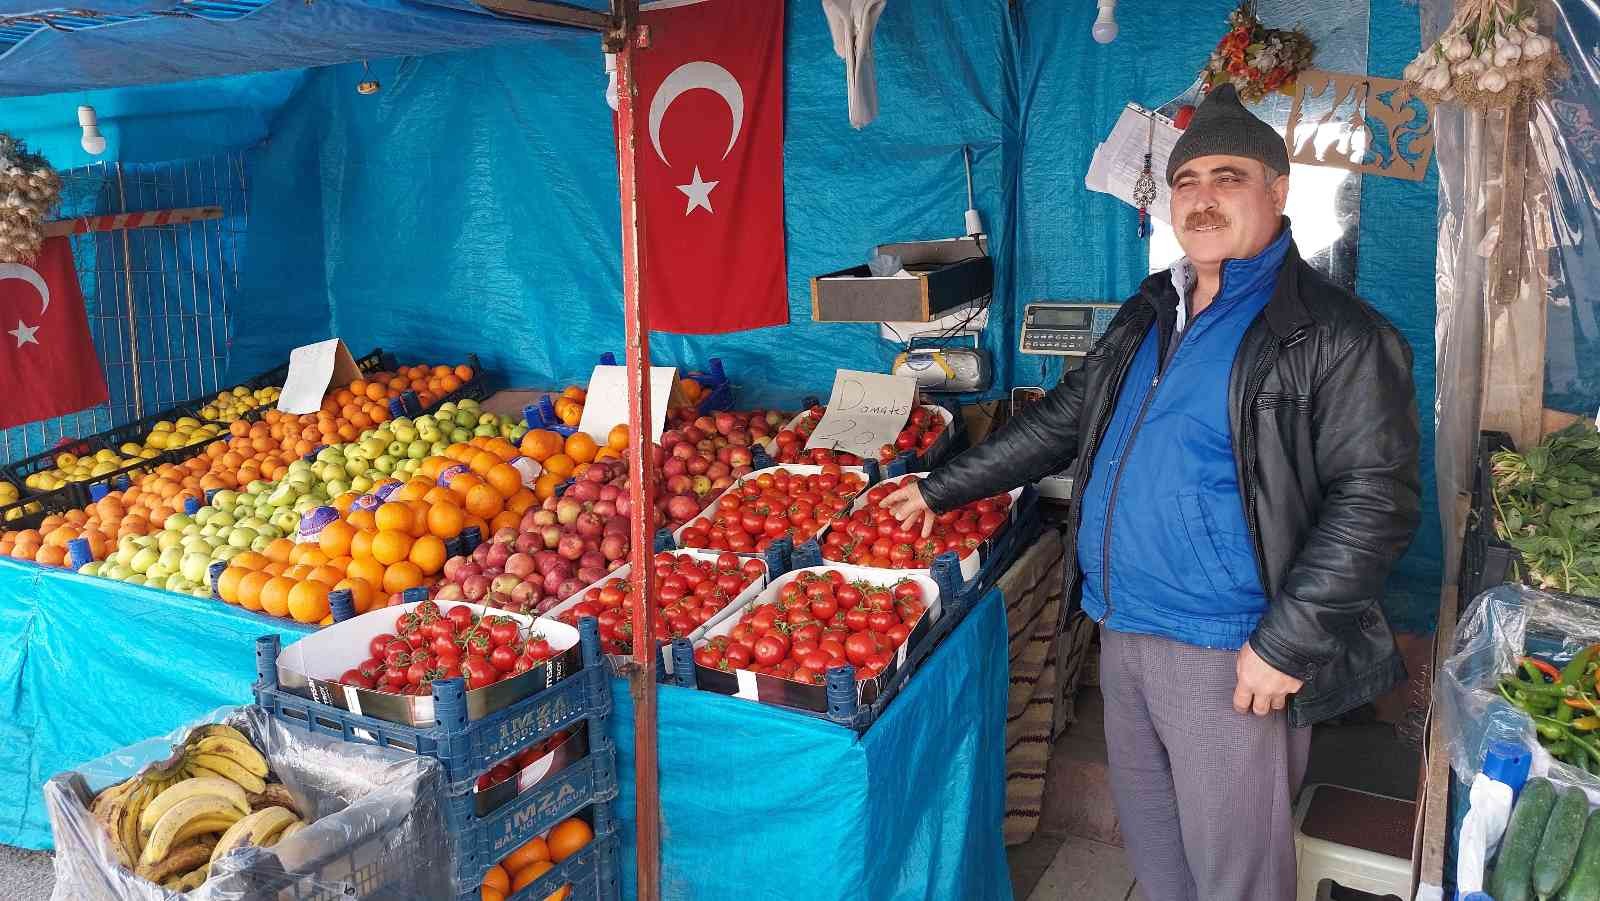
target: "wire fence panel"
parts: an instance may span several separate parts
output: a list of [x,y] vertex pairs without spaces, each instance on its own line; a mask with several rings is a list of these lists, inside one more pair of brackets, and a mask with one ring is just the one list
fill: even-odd
[[85,436],[220,391],[227,366],[228,307],[238,288],[238,254],[248,221],[244,161],[241,155],[222,155],[177,162],[130,165],[99,163],[63,172],[61,218],[199,206],[220,206],[224,213],[221,219],[72,236],[74,261],[86,306],[90,331],[108,386],[109,403],[74,414],[0,431],[0,463],[15,460],[52,448],[66,439]]

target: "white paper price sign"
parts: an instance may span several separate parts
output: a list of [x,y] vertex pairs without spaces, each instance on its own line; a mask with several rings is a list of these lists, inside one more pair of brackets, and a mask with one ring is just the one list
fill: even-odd
[[[578,429],[588,434],[603,446],[610,431],[616,425],[627,422],[629,394],[626,367],[618,365],[610,366],[601,365],[595,367],[588,386],[585,404]],[[652,441],[660,441],[677,380],[675,367],[652,366],[650,374],[651,414]]]
[[837,373],[825,414],[813,431],[805,449],[823,448],[845,451],[866,458],[875,458],[882,445],[893,442],[905,425],[915,402],[917,384],[914,378],[840,369]]

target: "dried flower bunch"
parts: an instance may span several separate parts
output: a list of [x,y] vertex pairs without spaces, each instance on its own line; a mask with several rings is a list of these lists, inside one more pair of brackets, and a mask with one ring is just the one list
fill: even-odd
[[1219,42],[1201,73],[1208,88],[1231,82],[1244,102],[1256,102],[1273,92],[1292,93],[1297,75],[1311,64],[1316,46],[1301,30],[1266,29],[1255,15],[1253,4],[1247,0],[1228,16],[1229,31]]
[[1432,102],[1458,101],[1477,110],[1510,106],[1522,98],[1548,94],[1550,80],[1564,70],[1554,40],[1539,33],[1534,4],[1525,0],[1462,0],[1453,19],[1433,45],[1428,46],[1405,68],[1404,79],[1418,87],[1418,94]]
[[0,132],[0,262],[30,263],[36,260],[43,240],[43,224],[55,210],[60,200],[61,180],[45,158],[29,151],[23,142]]

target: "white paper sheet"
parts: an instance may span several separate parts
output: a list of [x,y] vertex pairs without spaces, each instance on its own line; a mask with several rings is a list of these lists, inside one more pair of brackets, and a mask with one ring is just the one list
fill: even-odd
[[[588,434],[603,446],[609,433],[614,426],[627,422],[629,393],[626,367],[597,365],[594,370],[589,383],[579,430]],[[677,379],[675,367],[653,367],[651,369],[651,409],[652,441],[659,441],[663,433],[667,411]]]
[[1164,117],[1147,111],[1135,104],[1127,104],[1107,139],[1096,147],[1088,170],[1085,175],[1085,185],[1088,189],[1113,195],[1132,206],[1134,186],[1144,167],[1144,156],[1148,147],[1151,154],[1151,170],[1156,186],[1156,198],[1148,210],[1153,217],[1167,223],[1170,216],[1170,194],[1165,178],[1167,162],[1181,132]]
[[298,415],[313,413],[320,409],[334,371],[339,340],[334,338],[296,348],[290,352],[288,370],[276,408],[282,412]]
[[839,369],[837,373],[825,414],[813,431],[806,445],[807,450],[819,447],[846,451],[865,458],[876,458],[879,448],[886,443],[892,443],[903,428],[915,403],[916,383],[915,378]]

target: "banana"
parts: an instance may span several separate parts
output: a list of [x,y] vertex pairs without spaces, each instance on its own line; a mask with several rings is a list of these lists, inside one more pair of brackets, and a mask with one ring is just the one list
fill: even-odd
[[203,753],[194,755],[191,759],[191,766],[197,776],[215,775],[234,781],[247,792],[260,793],[265,790],[266,783],[261,777],[246,769],[229,758],[214,754]]
[[159,820],[171,809],[181,802],[197,796],[212,795],[224,798],[236,808],[240,816],[251,811],[244,790],[236,783],[227,779],[211,777],[188,778],[161,792],[141,813],[140,822],[141,837],[147,840]]
[[120,840],[127,852],[131,862],[141,860],[144,844],[139,833],[138,823],[140,815],[151,797],[152,787],[139,777],[139,784],[132,790],[128,799],[121,811],[118,826]]
[[243,817],[225,832],[213,850],[210,861],[213,865],[230,852],[248,844],[259,844],[262,838],[276,835],[296,818],[292,813],[282,807],[270,807]]
[[243,816],[233,811],[225,815],[213,817],[200,817],[187,823],[178,833],[173,842],[174,847],[180,845],[190,840],[210,835],[221,835]]
[[207,865],[217,839],[212,836],[174,846],[169,854],[159,861],[147,864],[143,863],[135,870],[135,875],[153,882],[160,883],[165,887],[167,882],[191,871],[197,867]]
[[108,801],[101,814],[97,817],[106,831],[114,854],[121,865],[131,869],[137,853],[125,842],[122,827],[123,816],[128,803],[138,786],[131,780],[106,791],[108,794],[115,792]]
[[215,735],[202,738],[192,746],[196,755],[215,755],[229,759],[254,775],[264,779],[268,773],[268,764],[264,757],[248,742],[224,735]]
[[172,848],[178,835],[191,821],[201,818],[219,818],[238,813],[237,808],[228,799],[215,795],[201,795],[185,799],[169,809],[155,825],[148,842],[143,848],[139,858],[140,867],[159,863],[165,859]]
[[185,875],[177,884],[176,891],[187,892],[199,888],[208,879],[210,866],[208,862]]
[[249,738],[234,727],[219,723],[206,725],[196,729],[195,736],[202,737],[220,736],[231,738],[246,744],[250,744]]
[[252,828],[249,842],[255,845],[267,847],[276,842],[287,827],[300,822],[298,817],[292,811],[279,807],[272,807],[261,813],[267,814]]
[[286,826],[277,839],[278,843],[284,841],[290,838],[295,834],[304,829],[308,825],[303,821],[297,821]]
[[246,795],[252,811],[272,806],[279,806],[284,807],[298,814],[300,813],[298,806],[289,790],[281,783],[269,783],[263,793]]

